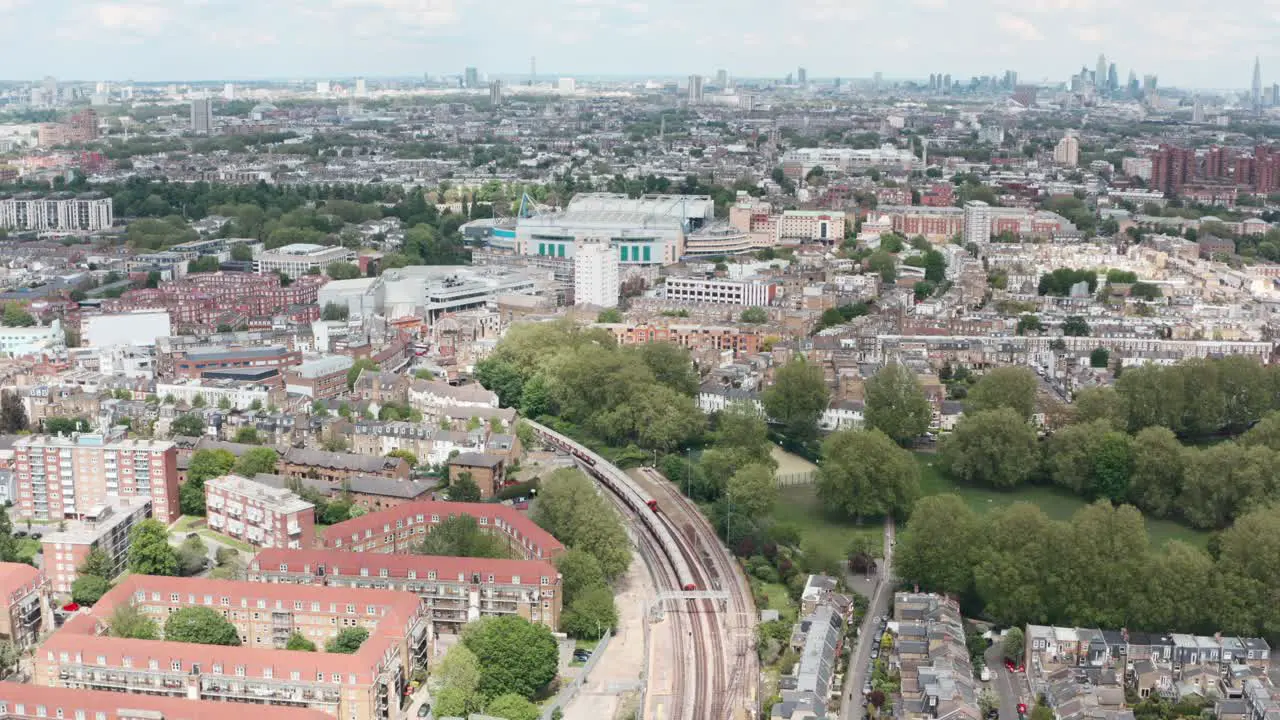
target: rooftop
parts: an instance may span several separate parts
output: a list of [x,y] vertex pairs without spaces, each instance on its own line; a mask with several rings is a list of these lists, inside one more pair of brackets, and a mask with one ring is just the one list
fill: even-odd
[[[97,720],[137,720],[141,718],[152,720],[224,720],[229,714],[225,703],[218,701],[206,701],[92,690],[49,687],[26,683],[0,682],[0,706],[7,708],[0,715],[9,718],[61,717],[66,718],[93,717]],[[332,716],[320,710],[267,705],[259,705],[252,710],[256,720],[332,720]]]
[[279,513],[292,513],[301,512],[314,508],[313,504],[305,501],[286,488],[279,488],[237,475],[230,474],[208,480],[205,486],[259,500],[271,504],[271,509]]
[[457,577],[458,582],[473,582],[474,577],[479,576],[486,583],[509,584],[542,584],[542,578],[546,578],[549,585],[558,585],[560,576],[551,561],[434,556],[411,554],[358,553],[335,550],[304,549],[300,550],[263,549],[251,561],[249,569],[253,571],[302,573],[306,574],[351,575],[360,576],[363,571],[375,576],[385,569],[389,578],[409,578],[409,571],[415,571],[417,579],[426,579],[432,571],[443,582]]

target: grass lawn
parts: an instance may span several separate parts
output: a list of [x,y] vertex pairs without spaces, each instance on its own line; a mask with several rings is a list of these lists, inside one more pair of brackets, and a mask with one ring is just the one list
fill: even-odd
[[768,601],[768,607],[762,609],[770,609],[778,611],[781,620],[788,623],[793,623],[797,620],[798,610],[796,605],[792,602],[785,586],[779,583],[766,583],[755,581]]
[[234,548],[251,556],[256,553],[256,549],[251,545],[245,542],[215,532],[211,530],[203,529],[198,531],[200,535],[207,538],[218,542],[226,546]]
[[16,542],[17,562],[26,562],[40,553],[41,545],[39,541],[28,538],[15,538]]
[[[773,514],[775,522],[789,524],[797,528],[801,536],[802,544],[811,543],[835,549],[842,558],[855,536],[867,536],[879,539],[883,537],[883,526],[879,522],[858,525],[846,520],[832,518],[828,515],[818,499],[814,485],[780,486]],[[882,547],[882,541],[878,541],[877,547]]]
[[[963,498],[969,506],[980,514],[1021,501],[1037,505],[1051,518],[1057,520],[1067,520],[1078,510],[1088,504],[1086,500],[1051,487],[1031,486],[1008,492],[957,485],[941,473],[936,466],[938,456],[930,453],[914,453],[921,467],[921,489],[924,496],[953,493]],[[1209,533],[1193,529],[1172,521],[1147,519],[1146,524],[1148,534],[1153,545],[1160,546],[1171,540],[1181,540],[1202,549],[1206,547]]]
[[172,530],[176,532],[189,532],[196,528],[205,526],[205,518],[197,516],[182,516],[173,525]]

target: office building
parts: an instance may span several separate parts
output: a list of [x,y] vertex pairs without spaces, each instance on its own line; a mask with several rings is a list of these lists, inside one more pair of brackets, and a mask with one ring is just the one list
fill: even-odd
[[778,241],[785,242],[789,240],[813,241],[825,243],[841,242],[845,237],[846,219],[844,211],[812,210],[786,210],[776,220]]
[[354,359],[348,355],[326,355],[309,359],[285,371],[285,388],[288,393],[315,399],[324,399],[337,397],[347,391],[347,374],[354,364]]
[[688,102],[691,104],[698,104],[703,102],[704,91],[703,86],[704,78],[700,75],[690,75],[688,79]]
[[492,80],[489,85],[489,100],[491,105],[497,106],[502,104],[503,96],[503,85],[501,80]]
[[966,244],[971,243],[985,243],[990,240],[992,233],[991,207],[986,203],[981,201],[973,200],[966,203],[964,207],[964,229],[963,238]]
[[317,81],[315,84],[315,91],[317,95],[329,95],[331,91],[331,82],[326,80],[322,81]]
[[479,88],[480,84],[479,79],[479,74],[477,68],[473,67],[465,67],[463,82],[465,87],[469,89]]
[[314,271],[322,271],[330,264],[336,262],[354,262],[356,258],[355,251],[339,246],[327,246],[304,243],[294,243],[263,252],[256,260],[258,272],[263,274],[281,272],[292,278],[297,278]]
[[619,299],[619,287],[618,256],[607,241],[578,243],[574,259],[575,276],[574,293],[575,304],[606,308],[617,307]]
[[0,641],[8,642],[20,650],[36,643],[44,626],[49,613],[48,599],[49,583],[45,571],[24,563],[0,562],[0,598],[5,603],[0,612]]
[[1116,64],[1113,62],[1108,66],[1107,85],[1109,91],[1113,92],[1119,89],[1118,73]]
[[411,554],[361,553],[314,549],[292,550],[261,550],[248,565],[247,577],[250,581],[314,586],[368,588],[411,592],[419,595],[428,609],[432,637],[441,632],[458,633],[466,623],[482,617],[518,616],[558,631],[562,609],[561,579],[554,565],[546,560],[521,560],[431,556]]
[[60,193],[44,196],[33,193],[25,193],[13,196],[0,196],[0,228],[18,231],[96,231],[109,229],[114,221],[112,199],[97,193],[74,194],[70,193]]
[[190,108],[190,128],[192,133],[198,135],[207,135],[212,132],[213,124],[212,101],[207,98],[198,98],[192,100]]
[[314,537],[315,506],[288,489],[271,487],[237,475],[226,475],[207,480],[205,484],[207,519],[209,528],[261,548],[281,548],[298,549],[311,547]]
[[1110,90],[1107,82],[1108,74],[1108,64],[1104,54],[1100,53],[1097,59],[1096,67],[1094,75],[1095,88],[1097,92],[1104,93]]
[[550,292],[554,285],[553,272],[534,269],[509,269],[498,266],[466,267],[461,266],[411,266],[387,271],[382,275],[384,287],[382,312],[390,319],[409,317],[424,317],[432,322],[444,314],[494,306],[500,297],[508,295],[532,295]]
[[191,379],[200,379],[209,374],[241,369],[273,369],[282,371],[301,362],[301,353],[281,345],[245,347],[207,346],[196,348],[175,350],[169,354],[169,370],[176,378]]
[[1079,160],[1079,140],[1074,134],[1067,134],[1056,144],[1054,152],[1054,160],[1057,164],[1069,167],[1077,167]]
[[224,100],[230,102],[235,100],[235,85],[231,83],[226,83],[224,86],[222,96]]
[[739,280],[716,278],[694,278],[668,277],[664,286],[665,298],[669,301],[708,304],[747,306],[770,306],[777,295],[778,286],[773,282],[760,278],[747,278]]
[[354,92],[356,97],[363,98],[368,96],[367,83],[365,78],[357,78],[355,81],[355,87]]
[[562,77],[557,80],[557,90],[560,94],[571,95],[576,92],[576,80],[571,77]]
[[807,86],[807,71],[805,67],[800,67],[797,72],[796,79],[798,84],[802,86]]
[[122,427],[105,434],[75,433],[68,435],[30,435],[21,437],[14,443],[16,480],[18,500],[14,507],[17,517],[36,521],[53,522],[84,517],[112,497],[151,500],[155,517],[168,525],[180,516],[176,446],[171,441],[127,439]]
[[579,242],[606,238],[618,254],[620,266],[675,264],[684,254],[686,235],[712,224],[714,220],[714,201],[708,196],[680,195],[646,195],[635,199],[623,194],[597,193],[579,193],[561,212],[549,212],[517,220],[516,249],[519,254],[572,258]]
[[560,542],[515,508],[500,504],[421,501],[403,504],[385,510],[374,512],[333,525],[321,531],[321,545],[325,548],[355,552],[388,553],[407,553],[420,544],[430,530],[444,519],[462,514],[474,516],[481,530],[504,540],[510,549],[526,560],[550,560],[565,550]]
[[729,83],[727,70],[720,69],[716,71],[715,81],[715,85],[720,88],[723,89],[727,88]]
[[[123,695],[119,692],[42,686],[28,683],[0,682],[0,717],[4,720],[48,720],[52,718],[89,720],[226,720],[227,704],[214,700],[192,700],[176,697],[159,697],[152,695]],[[332,720],[332,716],[319,710],[300,708],[261,705],[252,710],[256,720]]]
[[0,355],[7,357],[20,357],[30,355],[41,355],[47,353],[56,353],[65,349],[65,335],[61,321],[55,319],[47,326],[17,327],[0,326]]
[[[75,615],[45,641],[35,659],[35,684],[43,686],[255,704],[240,711],[255,715],[261,705],[318,709],[342,720],[381,720],[401,717],[401,703],[414,670],[424,663],[428,653],[427,610],[417,595],[402,592],[331,587],[322,589],[275,584],[135,575],[126,578],[100,599],[90,611]],[[201,607],[216,610],[235,626],[241,645],[233,646],[109,637],[103,624],[118,607],[129,603],[162,626],[169,615],[182,609]],[[296,633],[319,647],[348,628],[364,628],[370,634],[353,654],[282,650]],[[235,707],[223,705],[223,717],[237,713]]]
[[111,569],[111,579],[126,569],[131,528],[152,515],[150,501],[109,498],[109,502],[88,510],[80,520],[65,521],[63,529],[47,534],[41,539],[44,570],[49,578],[52,591],[60,593],[70,593],[80,568],[91,551],[98,548],[105,554]]
[[1253,69],[1251,92],[1252,105],[1255,110],[1260,109],[1262,105],[1262,83],[1260,63],[1260,58],[1255,57],[1255,63]]
[[98,139],[99,135],[98,118],[97,112],[92,109],[85,109],[70,116],[69,121],[68,142],[76,144],[90,143]]

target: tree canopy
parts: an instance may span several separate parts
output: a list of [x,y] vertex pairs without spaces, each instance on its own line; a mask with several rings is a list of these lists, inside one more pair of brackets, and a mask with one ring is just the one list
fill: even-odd
[[147,519],[133,526],[130,531],[130,546],[128,552],[128,566],[131,571],[140,575],[176,575],[178,570],[178,561],[174,549],[169,545],[167,528],[157,520]]
[[216,610],[208,607],[184,607],[170,614],[164,625],[164,638],[169,641],[195,643],[211,645],[238,646],[241,644],[236,627]]
[[492,699],[504,694],[513,693],[526,698],[532,697],[555,678],[558,665],[558,651],[556,642],[550,630],[542,624],[535,624],[517,616],[503,616],[482,618],[463,627],[462,642],[476,657],[480,670],[480,678],[477,689],[481,696]]
[[774,384],[765,390],[762,400],[766,411],[770,418],[781,425],[783,434],[793,441],[799,443],[808,443],[817,437],[819,419],[828,406],[830,395],[820,366],[808,363],[803,357],[797,357],[776,370]]
[[567,546],[585,551],[595,557],[607,580],[612,580],[622,575],[630,565],[631,559],[630,545],[619,517],[607,500],[597,493],[593,483],[577,469],[559,469],[543,480],[539,490],[539,495],[531,516],[535,523],[549,532]]
[[867,427],[879,430],[899,444],[905,444],[926,433],[932,416],[932,409],[914,373],[905,366],[893,361],[880,370],[865,383],[865,414]]
[[920,495],[919,467],[914,458],[879,430],[856,430],[835,433],[824,442],[818,476],[817,493],[824,507],[855,520],[891,516],[905,516]]
[[415,551],[419,554],[441,556],[464,557],[507,558],[510,556],[503,540],[494,535],[482,531],[474,516],[467,514],[459,514],[434,525]]

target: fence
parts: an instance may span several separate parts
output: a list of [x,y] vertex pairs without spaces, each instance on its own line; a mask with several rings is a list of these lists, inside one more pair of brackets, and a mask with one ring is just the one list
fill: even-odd
[[558,709],[563,712],[564,707],[574,698],[576,694],[587,681],[592,671],[602,657],[613,635],[612,631],[607,631],[598,643],[583,667],[581,672],[566,686],[562,688],[553,701],[547,704],[540,720],[550,720]]
[[808,485],[816,483],[818,471],[808,471],[806,472],[781,474],[776,476],[776,482],[779,487],[790,486]]

